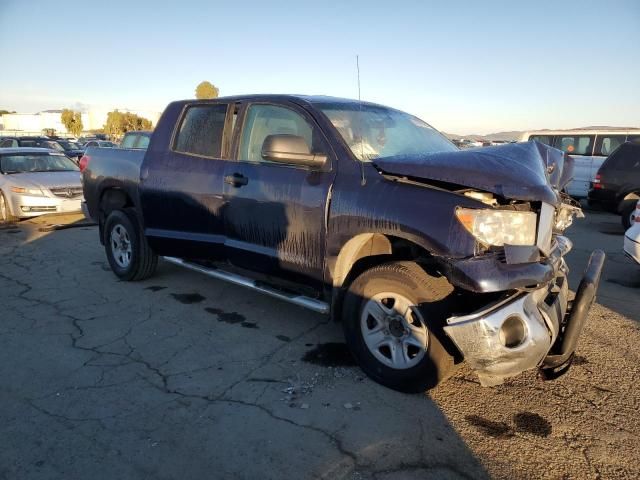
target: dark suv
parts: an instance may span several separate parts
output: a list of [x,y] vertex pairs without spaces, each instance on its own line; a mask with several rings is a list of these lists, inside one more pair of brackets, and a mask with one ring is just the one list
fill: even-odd
[[590,188],[588,199],[590,206],[599,206],[609,211],[621,214],[623,226],[627,229],[631,226],[631,218],[637,202],[640,198],[640,143],[634,142],[626,142],[612,152],[600,168]]

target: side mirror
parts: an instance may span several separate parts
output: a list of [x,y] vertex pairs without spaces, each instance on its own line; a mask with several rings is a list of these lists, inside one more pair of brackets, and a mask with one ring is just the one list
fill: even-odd
[[324,154],[316,154],[312,153],[304,138],[300,136],[285,134],[268,135],[264,140],[261,152],[262,158],[269,161],[282,163],[286,163],[311,167],[321,167],[327,162],[327,156]]

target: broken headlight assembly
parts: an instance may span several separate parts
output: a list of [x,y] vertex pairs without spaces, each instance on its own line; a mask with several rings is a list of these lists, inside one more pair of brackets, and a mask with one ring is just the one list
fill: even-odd
[[536,213],[528,211],[522,211],[491,209],[480,209],[456,208],[456,216],[465,228],[482,244],[488,246],[521,245],[536,245],[536,231],[537,217]]
[[554,223],[554,232],[564,232],[573,222],[574,217],[580,218],[584,218],[584,214],[579,206],[563,203],[557,208]]

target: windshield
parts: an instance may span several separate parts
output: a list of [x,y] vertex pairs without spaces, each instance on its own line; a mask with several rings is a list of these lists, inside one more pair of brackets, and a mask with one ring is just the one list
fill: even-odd
[[41,146],[44,148],[47,148],[56,150],[60,151],[64,151],[64,148],[56,141],[43,141]]
[[107,141],[101,141],[97,142],[99,147],[112,148],[114,148],[116,145],[114,143]]
[[459,149],[436,130],[426,123],[419,119],[406,113],[384,107],[360,104],[341,104],[320,104],[319,107],[328,118],[350,148],[355,157],[362,161],[369,162],[373,160],[401,155],[455,151]]
[[67,171],[80,171],[74,162],[63,155],[55,154],[16,154],[0,156],[0,172],[8,174],[17,173],[42,172]]

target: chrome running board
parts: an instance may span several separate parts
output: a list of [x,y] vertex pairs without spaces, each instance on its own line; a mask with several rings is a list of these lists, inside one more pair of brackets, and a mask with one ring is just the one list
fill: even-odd
[[308,297],[285,292],[260,284],[253,280],[234,273],[227,272],[219,269],[212,269],[174,257],[162,257],[165,261],[181,266],[194,271],[199,272],[214,278],[226,281],[233,284],[245,287],[311,310],[316,312],[325,314],[329,313],[329,305],[325,302]]

